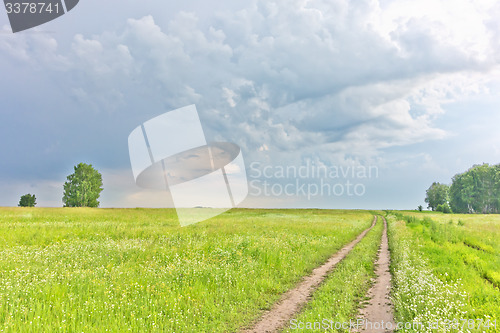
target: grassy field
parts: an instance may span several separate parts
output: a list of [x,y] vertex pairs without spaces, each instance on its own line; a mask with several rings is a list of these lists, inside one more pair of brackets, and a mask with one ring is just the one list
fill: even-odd
[[[394,277],[393,292],[397,320],[404,322],[421,322],[427,327],[414,330],[404,330],[411,332],[438,332],[428,328],[438,322],[441,331],[464,332],[500,332],[500,253],[499,249],[500,215],[457,215],[433,213],[397,212],[389,214],[389,232],[392,261],[391,268]],[[456,322],[451,326],[445,324]]]
[[233,210],[208,221],[183,228],[179,227],[172,209],[54,209],[0,208],[0,332],[101,332],[105,331],[212,332],[234,331],[255,319],[263,309],[268,308],[280,295],[371,224],[372,216],[369,212],[357,211],[293,210]]
[[[449,229],[454,229],[454,234],[460,239],[451,239],[454,243],[461,242],[465,245],[492,253],[500,254],[500,214],[446,214],[435,212],[415,212],[400,212],[407,216],[413,216],[420,219],[427,218],[444,225],[450,225]],[[454,228],[456,226],[461,228]]]
[[[173,209],[92,209],[0,208],[0,332],[123,332],[235,332],[251,323],[314,268],[370,226],[374,215],[368,211],[330,210],[232,210],[208,221],[182,228],[178,226]],[[401,332],[500,332],[500,215],[449,215],[437,213],[406,211],[387,212],[389,240],[391,254],[392,292],[396,321],[426,324],[416,329],[402,329]],[[380,218],[378,223],[331,273],[296,318],[296,322],[314,322],[324,318],[338,323],[354,319],[374,276],[374,263],[383,227]],[[461,328],[445,330],[445,320],[456,321]],[[428,328],[438,320],[442,323],[439,330]],[[491,325],[497,320],[497,329]],[[489,319],[490,327],[484,327]],[[294,331],[290,325],[286,331]]]

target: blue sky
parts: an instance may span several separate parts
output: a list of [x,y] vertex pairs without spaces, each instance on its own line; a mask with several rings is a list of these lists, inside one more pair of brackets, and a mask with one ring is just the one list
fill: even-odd
[[[500,4],[495,1],[418,1],[190,1],[170,3],[163,1],[82,0],[71,12],[49,23],[28,31],[12,34],[5,11],[0,10],[0,206],[17,205],[20,195],[35,192],[39,206],[62,206],[62,185],[76,163],[92,163],[103,174],[104,188],[100,201],[103,207],[166,207],[171,205],[167,193],[141,189],[134,184],[126,141],[130,132],[143,122],[165,112],[196,103],[208,140],[235,142],[241,147],[248,171],[252,162],[261,167],[300,166],[311,164],[334,168],[377,167],[378,176],[370,179],[350,179],[366,189],[360,196],[258,196],[251,192],[242,205],[252,207],[394,208],[413,208],[424,203],[425,191],[433,181],[450,182],[452,176],[477,163],[500,163]],[[270,184],[287,185],[296,179],[266,179]],[[348,179],[328,179],[331,185],[344,184]],[[301,179],[306,184],[321,180]]]

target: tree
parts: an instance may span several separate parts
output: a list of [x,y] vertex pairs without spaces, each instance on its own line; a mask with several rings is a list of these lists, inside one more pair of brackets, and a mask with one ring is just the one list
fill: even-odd
[[452,210],[456,213],[473,213],[472,204],[472,191],[473,193],[472,178],[466,173],[461,173],[463,174],[458,174],[453,177],[452,182],[449,193],[450,199],[450,203]]
[[24,194],[26,195],[21,196],[18,206],[21,207],[35,207],[36,203],[36,198],[34,194],[33,195],[29,194]]
[[64,186],[63,202],[65,207],[98,207],[100,203],[99,203],[98,199],[103,189],[102,177],[100,173],[90,165],[83,163],[81,163],[74,167],[74,173],[68,176]]
[[422,205],[419,205],[418,207],[418,211],[422,212],[423,210],[423,209]]
[[425,202],[428,203],[428,207],[435,211],[438,206],[442,204],[447,204],[449,195],[449,186],[445,184],[441,184],[435,181],[429,188],[426,192]]
[[481,165],[475,165],[465,172],[454,176],[452,184],[450,188],[450,204],[454,212],[459,213],[496,213],[500,212],[500,165],[490,166],[486,163]]

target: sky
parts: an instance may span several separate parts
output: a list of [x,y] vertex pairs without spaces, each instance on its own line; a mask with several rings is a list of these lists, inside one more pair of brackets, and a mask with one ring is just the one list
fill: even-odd
[[[478,163],[500,164],[500,3],[496,1],[456,0],[390,1],[301,0],[199,1],[168,2],[157,0],[82,0],[71,12],[39,27],[13,34],[4,8],[0,12],[0,206],[16,206],[21,195],[34,192],[39,206],[62,207],[63,184],[78,162],[90,163],[103,174],[104,190],[100,197],[101,207],[172,207],[172,198],[167,191],[144,189],[135,184],[128,149],[128,135],[139,125],[166,112],[195,104],[208,141],[234,142],[241,148],[249,186],[249,196],[241,203],[242,207],[297,207],[386,209],[413,209],[424,204],[425,190],[435,181],[449,184],[453,176]],[[320,176],[311,176],[312,169],[328,171]],[[308,170],[300,176],[293,172]]]

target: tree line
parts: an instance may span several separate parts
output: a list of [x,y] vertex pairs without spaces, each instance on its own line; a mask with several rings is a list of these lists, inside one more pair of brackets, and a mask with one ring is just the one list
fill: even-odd
[[[62,200],[65,207],[98,207],[100,203],[98,200],[103,189],[102,175],[90,164],[80,163],[76,166],[74,166],[74,172],[67,177],[67,181],[64,184],[64,191]],[[23,207],[34,207],[36,204],[36,198],[34,194],[25,194],[20,199],[18,206]]]
[[426,192],[426,196],[425,201],[433,211],[441,211],[447,213],[481,213],[485,214],[496,213],[500,213],[500,164],[496,165],[490,165],[486,163],[481,165],[475,165],[465,172],[455,175],[452,179],[451,185],[434,182]]

